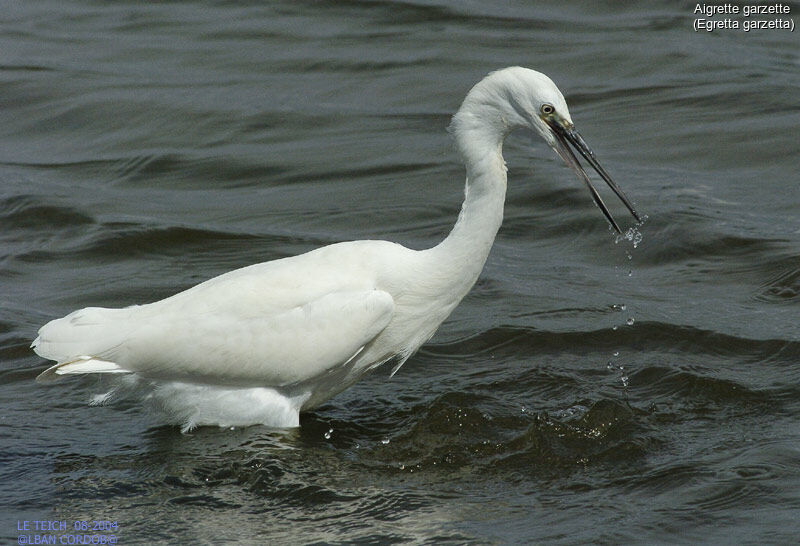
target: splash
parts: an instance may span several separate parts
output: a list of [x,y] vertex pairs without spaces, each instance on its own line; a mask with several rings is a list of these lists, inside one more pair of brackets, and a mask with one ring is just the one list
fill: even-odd
[[[641,222],[629,228],[624,233],[616,235],[615,244],[618,244],[623,241],[631,242],[634,249],[643,241],[643,235],[639,229],[647,220],[649,216],[644,216]],[[630,253],[627,258],[631,259]]]

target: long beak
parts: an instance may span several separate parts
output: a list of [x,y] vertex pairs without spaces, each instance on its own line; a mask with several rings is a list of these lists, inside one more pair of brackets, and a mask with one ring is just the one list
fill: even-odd
[[613,217],[570,147],[571,144],[594,169],[625,205],[637,222],[643,222],[628,198],[596,159],[594,153],[571,123],[557,118],[555,115],[543,119],[550,128],[556,140],[555,151],[559,154],[569,167],[573,169],[578,177],[584,181],[588,188],[594,201],[603,213],[611,225],[619,234],[623,233]]

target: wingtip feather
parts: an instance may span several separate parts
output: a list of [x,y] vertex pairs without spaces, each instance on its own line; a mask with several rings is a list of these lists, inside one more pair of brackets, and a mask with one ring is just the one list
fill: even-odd
[[75,359],[70,361],[59,363],[48,368],[36,377],[36,382],[46,382],[58,380],[62,375],[100,373],[130,373],[129,371],[122,368],[114,362],[107,361],[89,356],[80,356]]

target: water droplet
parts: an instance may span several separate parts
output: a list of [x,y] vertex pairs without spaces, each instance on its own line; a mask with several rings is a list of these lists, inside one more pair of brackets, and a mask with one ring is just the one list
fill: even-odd
[[622,375],[621,378],[620,377],[623,387],[627,388],[629,383],[629,379],[628,376],[624,375]]
[[620,235],[619,234],[615,240],[615,244],[623,240],[630,241],[635,249],[642,241],[643,237],[640,231],[636,227],[632,227],[627,230],[624,234]]
[[629,270],[627,274],[628,277],[632,277],[632,270]]
[[632,326],[633,325],[635,321],[633,317],[631,317],[627,319],[626,323],[628,326]]
[[620,351],[615,351],[613,354],[614,357],[618,357],[620,353],[618,352]]
[[389,444],[390,443],[390,439],[388,438],[383,438],[381,441],[382,444],[385,445]]
[[620,306],[620,310],[625,311],[626,309],[626,304],[621,304]]
[[608,361],[607,365],[607,369],[610,371],[612,371],[616,368],[615,367],[612,361]]
[[330,428],[325,434],[324,432],[324,437],[326,440],[331,438],[332,432],[333,432],[333,428]]

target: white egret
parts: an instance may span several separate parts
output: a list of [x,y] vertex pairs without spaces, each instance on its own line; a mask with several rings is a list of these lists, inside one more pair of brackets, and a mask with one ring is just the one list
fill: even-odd
[[[506,186],[506,168],[502,154],[503,139],[515,128],[529,129],[543,137],[587,185],[596,204],[616,231],[620,230],[570,147],[578,151],[620,198],[637,221],[639,216],[575,129],[562,94],[548,76],[529,69],[512,67],[491,73],[471,89],[452,121],[451,131],[467,172],[465,199],[458,219],[449,235],[435,247],[418,252],[388,241],[370,240],[336,243],[301,255],[245,267],[219,276],[158,302],[117,309],[87,307],[44,325],[31,346],[38,355],[57,362],[36,378],[43,381],[71,374],[117,374],[118,384],[134,387],[161,412],[167,422],[182,425],[184,431],[199,425],[240,426],[259,424],[278,427],[299,426],[299,412],[312,409],[353,384],[366,372],[390,360],[395,362],[394,373],[436,330],[476,282],[502,221]],[[96,399],[105,400],[112,391]]]

